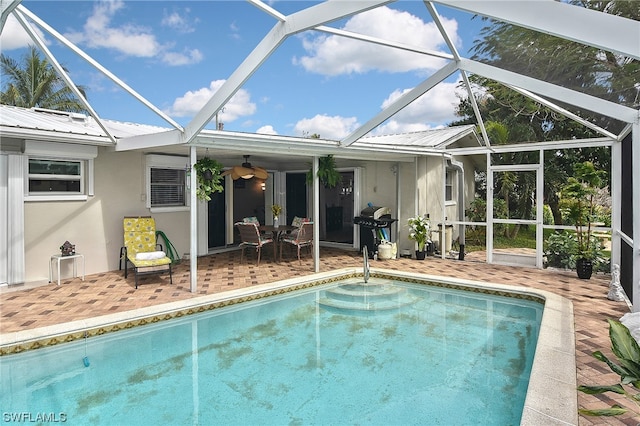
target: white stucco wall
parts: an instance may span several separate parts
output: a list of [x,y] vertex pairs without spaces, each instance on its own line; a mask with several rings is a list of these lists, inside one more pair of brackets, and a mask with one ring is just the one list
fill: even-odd
[[[49,270],[49,260],[52,254],[60,253],[59,247],[67,240],[76,245],[76,252],[85,255],[86,274],[103,272],[118,269],[119,250],[123,243],[123,233],[122,222],[124,216],[151,215],[156,219],[156,227],[166,234],[181,255],[189,250],[189,211],[173,213],[150,213],[145,204],[144,154],[140,152],[112,152],[102,147],[95,161],[95,194],[87,201],[31,202],[25,203],[25,236],[26,282],[48,280]],[[71,261],[62,262],[62,277],[72,276]]]

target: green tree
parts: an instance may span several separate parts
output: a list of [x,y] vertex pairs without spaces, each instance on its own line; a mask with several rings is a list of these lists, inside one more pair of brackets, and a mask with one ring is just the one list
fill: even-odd
[[[86,112],[85,107],[66,84],[46,58],[42,58],[34,46],[30,46],[29,50],[24,56],[21,63],[3,54],[0,57],[3,87],[0,93],[0,103],[7,105],[29,108],[37,107],[72,112]],[[77,86],[82,96],[86,98],[85,87]]]
[[[636,85],[640,78],[640,62],[592,47],[546,34],[498,21],[486,20],[488,24],[481,32],[482,37],[476,41],[473,47],[473,59],[575,90],[593,95],[632,107],[637,107],[638,99]],[[579,139],[599,136],[592,130],[559,114],[495,81],[477,76],[471,76],[472,83],[482,88],[476,96],[483,120],[498,122],[509,129],[509,143]],[[609,148],[581,148],[568,150],[547,151],[544,158],[545,171],[544,202],[550,206],[556,224],[562,223],[558,194],[572,172],[573,164],[590,160],[598,169],[606,171],[605,183],[609,183],[610,157]],[[576,7],[583,7],[640,21],[640,2],[613,1],[569,0]],[[609,118],[573,109],[581,116],[604,128],[619,132],[621,124]],[[461,99],[457,111],[461,119],[451,125],[475,123],[475,117],[469,99]],[[515,164],[526,161],[527,153],[493,154],[495,164]]]

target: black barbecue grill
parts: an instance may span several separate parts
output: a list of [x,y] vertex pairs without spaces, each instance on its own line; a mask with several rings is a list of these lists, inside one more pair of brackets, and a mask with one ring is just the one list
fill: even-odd
[[360,254],[364,246],[367,246],[367,250],[370,258],[374,257],[378,250],[378,246],[381,242],[380,230],[385,233],[388,240],[391,240],[391,227],[392,223],[397,221],[397,219],[392,219],[389,208],[385,207],[369,206],[361,211],[360,216],[354,217],[354,224],[359,225],[360,229]]

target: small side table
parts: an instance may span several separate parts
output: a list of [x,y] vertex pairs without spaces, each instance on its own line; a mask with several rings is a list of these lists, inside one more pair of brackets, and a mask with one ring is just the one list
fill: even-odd
[[73,259],[73,277],[77,277],[76,259],[81,258],[82,260],[82,279],[84,282],[85,276],[85,262],[84,255],[76,253],[76,254],[64,256],[60,254],[56,254],[52,255],[50,259],[49,270],[49,282],[53,282],[53,269],[52,264],[54,260],[57,260],[57,285],[59,286],[61,281],[60,278],[60,264],[62,260]]

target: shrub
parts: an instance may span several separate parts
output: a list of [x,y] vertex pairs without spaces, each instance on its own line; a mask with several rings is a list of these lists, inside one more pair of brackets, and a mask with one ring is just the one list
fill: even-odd
[[[551,234],[545,242],[544,253],[546,258],[545,267],[552,267],[570,269],[576,269],[576,262],[580,256],[577,253],[578,242],[576,237],[575,232],[558,231]],[[591,236],[591,246],[594,247],[593,272],[610,272],[610,259],[604,256],[602,244],[600,240],[594,236]]]

